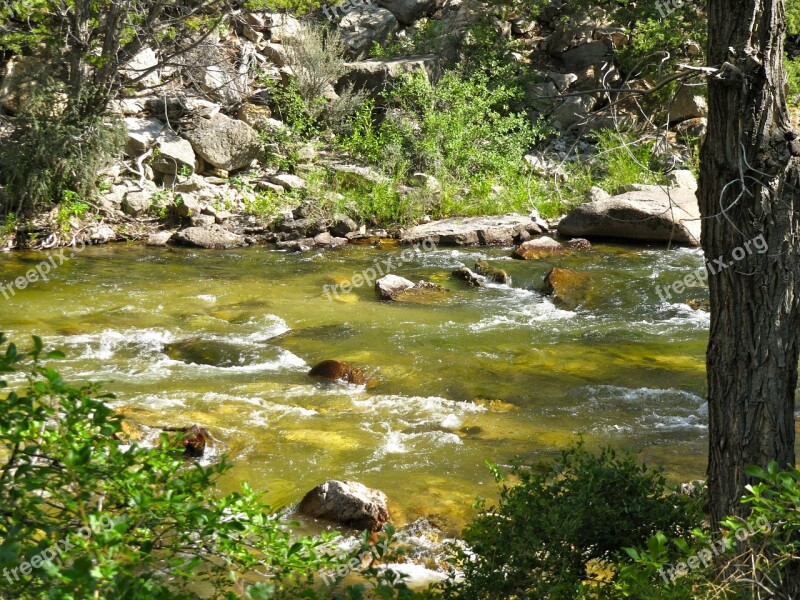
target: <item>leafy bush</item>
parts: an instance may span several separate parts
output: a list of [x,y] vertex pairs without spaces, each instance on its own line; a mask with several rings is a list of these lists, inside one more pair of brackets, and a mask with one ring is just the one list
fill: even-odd
[[59,85],[44,76],[38,83],[39,87],[25,103],[22,111],[9,120],[14,132],[2,141],[0,148],[0,178],[10,194],[8,210],[19,215],[29,214],[58,202],[67,193],[72,192],[85,197],[93,195],[98,172],[120,153],[124,140],[124,130],[119,120],[107,115],[83,117],[64,104]]
[[481,505],[482,514],[464,530],[464,537],[474,552],[474,556],[463,556],[459,566],[464,570],[465,582],[461,586],[451,583],[445,587],[445,597],[466,599],[523,598],[576,598],[593,588],[588,572],[596,572],[598,580],[614,577],[607,568],[622,558],[624,547],[642,544],[659,530],[674,536],[683,536],[701,521],[702,515],[695,501],[680,495],[665,495],[667,483],[659,471],[638,465],[630,455],[619,457],[611,448],[603,448],[597,456],[587,452],[581,442],[562,454],[560,461],[537,466],[521,465],[514,468],[512,476],[520,481],[515,485],[503,485],[498,506]]
[[597,165],[595,169],[600,178],[595,184],[612,194],[619,193],[622,187],[629,184],[666,184],[665,176],[654,168],[653,161],[653,141],[647,138],[639,138],[633,135],[609,130],[603,130],[598,134],[597,155],[596,153]]
[[[123,444],[123,421],[103,402],[111,397],[101,393],[97,385],[71,387],[51,368],[43,365],[40,359],[60,359],[61,353],[44,354],[41,340],[35,337],[33,351],[21,352],[0,333],[0,373],[10,374],[21,384],[0,400],[0,567],[3,594],[22,599],[45,598],[271,598],[288,597],[303,590],[304,597],[313,598],[312,573],[322,569],[335,569],[342,564],[329,556],[328,535],[320,538],[297,537],[245,483],[241,492],[218,497],[214,483],[229,467],[225,461],[207,467],[185,461],[165,437],[160,448],[149,449]],[[9,388],[6,378],[0,380],[0,388]],[[26,369],[26,378],[20,379],[20,368]]]

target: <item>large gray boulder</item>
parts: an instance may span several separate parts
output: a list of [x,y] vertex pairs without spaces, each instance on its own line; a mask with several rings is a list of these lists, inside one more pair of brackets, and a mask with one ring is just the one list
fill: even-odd
[[398,21],[404,25],[410,25],[420,18],[429,14],[437,8],[437,0],[378,0],[378,4],[387,9],[395,16]]
[[190,142],[168,130],[166,130],[157,137],[156,146],[158,151],[152,161],[152,168],[156,171],[167,174],[175,175],[180,174],[186,169],[194,171],[195,167],[196,157]]
[[571,237],[623,238],[642,241],[665,242],[699,246],[701,222],[697,199],[694,191],[682,188],[660,188],[656,186],[647,186],[647,188],[618,195],[605,200],[580,205],[559,223],[558,230],[560,235]]
[[262,144],[258,134],[254,129],[242,121],[232,119],[218,112],[209,118],[197,118],[193,120],[191,128],[184,132],[183,136],[190,142],[195,152],[207,162],[217,168],[228,171],[232,171],[249,166],[253,160],[259,156],[262,148]]
[[432,222],[416,226],[404,232],[401,238],[401,243],[419,243],[427,241],[434,244],[451,245],[510,245],[517,241],[523,233],[532,234],[539,234],[545,232],[530,216],[514,215],[486,217],[456,217]]
[[366,529],[372,531],[378,531],[389,519],[388,500],[385,494],[381,491],[369,488],[360,483],[349,481],[342,481],[330,480],[318,486],[306,494],[298,506],[298,512],[311,517],[330,521],[358,529]]
[[388,41],[389,37],[399,29],[398,21],[390,11],[375,5],[370,4],[353,9],[344,16],[338,23],[339,34],[347,47],[350,57],[355,60],[360,60],[367,57],[375,42],[383,45]]

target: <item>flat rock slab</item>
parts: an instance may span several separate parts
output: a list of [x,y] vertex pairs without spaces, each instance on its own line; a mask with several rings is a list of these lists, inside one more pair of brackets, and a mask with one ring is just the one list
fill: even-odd
[[524,233],[536,235],[544,232],[530,217],[519,215],[506,215],[489,217],[456,217],[432,222],[416,226],[404,232],[400,239],[402,243],[418,243],[429,240],[435,244],[463,246],[472,245],[512,245]]
[[246,245],[244,237],[233,233],[218,225],[211,225],[208,227],[190,227],[177,232],[172,239],[173,242],[181,245],[200,248],[213,249],[221,249],[237,247]]
[[558,228],[559,235],[570,237],[588,237],[617,238],[655,242],[669,242],[694,246],[700,246],[701,219],[697,199],[694,190],[682,188],[661,188],[649,185],[646,189],[632,191],[603,200],[587,203],[579,206],[560,222]]

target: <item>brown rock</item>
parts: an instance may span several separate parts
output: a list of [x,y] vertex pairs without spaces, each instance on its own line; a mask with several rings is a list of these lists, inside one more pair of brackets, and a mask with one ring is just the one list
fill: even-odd
[[298,512],[311,517],[330,521],[358,529],[366,529],[372,531],[378,531],[389,519],[388,500],[385,494],[379,490],[371,489],[358,482],[329,480],[318,486],[306,494],[298,506]]
[[554,303],[568,310],[572,310],[587,303],[590,280],[588,273],[559,268],[553,268],[545,277],[542,293],[553,298]]
[[483,260],[478,260],[475,265],[475,271],[480,274],[497,283],[506,284],[510,284],[511,278],[505,270],[498,269],[492,266],[487,262]]
[[544,236],[525,242],[516,248],[512,256],[514,258],[526,260],[536,260],[549,255],[565,252],[565,248],[553,239],[546,236]]
[[314,366],[308,374],[313,377],[317,377],[333,381],[345,381],[352,384],[359,385],[363,385],[368,382],[368,378],[363,371],[353,366],[346,363],[333,360],[326,360]]

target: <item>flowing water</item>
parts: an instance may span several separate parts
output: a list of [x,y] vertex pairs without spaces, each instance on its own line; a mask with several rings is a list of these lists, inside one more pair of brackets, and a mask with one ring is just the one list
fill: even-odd
[[[591,251],[533,261],[511,261],[509,248],[439,249],[418,253],[412,262],[397,266],[402,247],[357,247],[299,255],[258,247],[220,252],[119,246],[90,247],[6,301],[0,294],[0,329],[24,345],[28,334],[37,334],[69,355],[58,367],[69,380],[101,380],[116,397],[114,404],[131,418],[152,425],[204,424],[229,448],[234,467],[222,486],[233,490],[242,479],[267,490],[266,499],[275,507],[291,505],[316,484],[331,478],[355,480],[388,493],[396,522],[404,523],[428,515],[456,534],[469,517],[475,496],[493,497],[496,488],[484,461],[506,465],[516,457],[532,459],[558,454],[581,431],[590,448],[605,443],[630,448],[646,460],[663,465],[673,481],[703,477],[707,441],[703,367],[709,315],[680,302],[707,296],[703,288],[694,288],[668,303],[660,299],[655,285],[669,285],[703,264],[699,250],[598,245]],[[432,305],[379,302],[369,285],[329,299],[322,286],[344,281],[393,257],[398,275],[437,282],[453,291]],[[553,265],[588,272],[590,285],[580,308],[567,311],[536,291]],[[317,382],[307,375],[311,365],[326,359],[344,360],[370,372],[377,384],[370,388]],[[512,284],[470,288],[448,275],[458,265],[472,266],[480,258],[510,273]],[[44,259],[41,253],[0,254],[0,283],[8,283]],[[166,350],[182,341],[195,340],[217,352],[215,365],[197,364]]]

